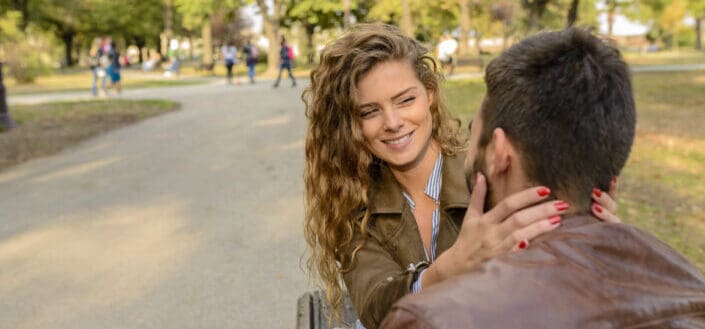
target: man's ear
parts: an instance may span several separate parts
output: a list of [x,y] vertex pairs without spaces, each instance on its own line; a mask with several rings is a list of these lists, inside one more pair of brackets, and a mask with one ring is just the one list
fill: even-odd
[[496,128],[493,132],[492,140],[488,146],[488,153],[486,158],[488,171],[488,175],[493,179],[506,173],[509,168],[511,161],[510,152],[511,154],[511,146],[503,129],[501,128]]

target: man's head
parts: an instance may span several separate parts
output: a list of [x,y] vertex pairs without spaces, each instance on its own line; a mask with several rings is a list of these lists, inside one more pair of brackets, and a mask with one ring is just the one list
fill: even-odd
[[532,185],[545,185],[562,199],[569,201],[574,209],[585,211],[590,207],[590,194],[594,186],[607,191],[611,178],[618,176],[628,157],[634,138],[636,117],[629,70],[618,51],[584,30],[571,28],[560,32],[544,32],[528,38],[513,46],[489,64],[485,77],[487,92],[481,108],[472,124],[466,167],[469,181],[480,171],[487,177],[490,193],[487,206],[491,206],[510,194]]

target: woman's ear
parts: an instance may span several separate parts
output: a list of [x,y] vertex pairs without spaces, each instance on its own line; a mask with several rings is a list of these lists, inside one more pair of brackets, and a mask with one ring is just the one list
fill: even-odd
[[436,93],[431,89],[426,89],[427,92],[427,96],[429,105],[436,103]]

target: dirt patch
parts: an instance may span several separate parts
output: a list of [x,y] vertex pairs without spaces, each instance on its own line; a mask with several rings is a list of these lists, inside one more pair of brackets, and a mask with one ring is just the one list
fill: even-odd
[[70,146],[107,131],[135,123],[147,118],[178,109],[180,104],[174,102],[151,100],[140,101],[130,100],[107,100],[105,101],[92,101],[52,103],[15,107],[10,110],[11,115],[19,123],[19,127],[6,131],[0,131],[0,171],[31,159],[54,154]]

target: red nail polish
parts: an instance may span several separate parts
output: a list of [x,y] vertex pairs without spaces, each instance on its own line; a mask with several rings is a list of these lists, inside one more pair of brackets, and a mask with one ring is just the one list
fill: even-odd
[[541,197],[544,197],[550,194],[550,189],[549,189],[545,187],[542,187],[537,190],[537,194]]
[[597,188],[593,188],[593,194],[598,198],[600,198],[602,194],[602,191],[601,190]]
[[597,213],[602,213],[603,210],[601,206],[597,204],[594,204],[594,208]]
[[559,211],[563,211],[569,208],[569,204],[567,202],[563,201],[559,201],[554,203],[555,208]]
[[548,218],[548,219],[551,224],[554,225],[561,223],[562,219],[561,216],[557,215],[555,215]]
[[523,240],[519,242],[518,247],[520,249],[525,249],[528,245],[528,244],[526,240]]

